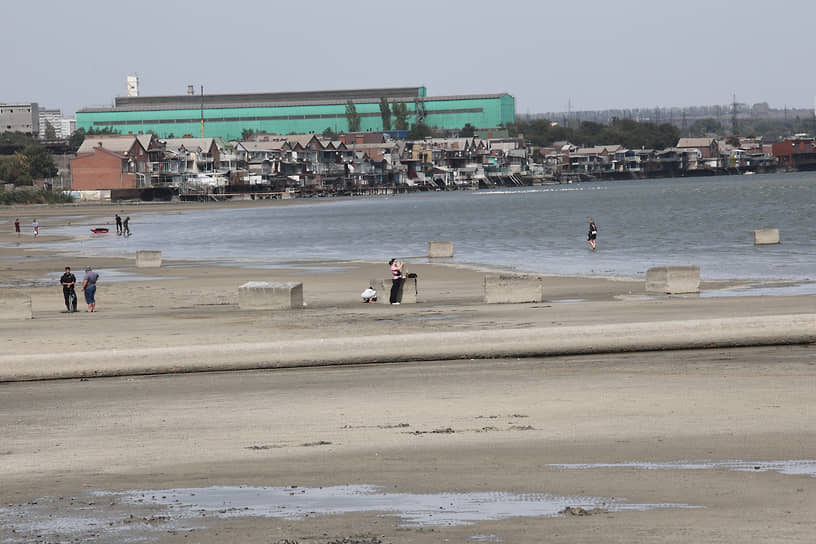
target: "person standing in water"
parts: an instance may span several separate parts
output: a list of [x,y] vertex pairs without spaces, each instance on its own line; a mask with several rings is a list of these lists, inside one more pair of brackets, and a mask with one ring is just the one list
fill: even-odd
[[39,231],[39,224],[36,218],[32,221],[32,226],[34,237],[38,237]]
[[14,222],[14,224],[15,232],[17,237],[20,237],[21,233],[20,227],[20,223],[19,218],[16,218]]
[[129,223],[130,217],[128,216],[124,219],[123,223],[123,227],[122,234],[126,236],[130,235]]
[[115,220],[116,230],[117,234],[121,234],[122,230],[122,219],[118,214],[115,214]]
[[587,240],[593,251],[596,249],[597,227],[593,219],[591,217],[589,220],[589,227],[587,235]]

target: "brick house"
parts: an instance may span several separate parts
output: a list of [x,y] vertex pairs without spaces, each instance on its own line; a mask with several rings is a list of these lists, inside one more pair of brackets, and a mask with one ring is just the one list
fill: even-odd
[[76,158],[70,161],[72,176],[72,189],[77,191],[86,190],[103,190],[136,188],[146,184],[147,176],[147,152],[135,136],[108,137],[88,136],[78,150]]
[[677,150],[698,149],[701,154],[701,158],[705,159],[718,158],[720,153],[719,150],[719,146],[716,140],[712,138],[680,138],[676,146]]

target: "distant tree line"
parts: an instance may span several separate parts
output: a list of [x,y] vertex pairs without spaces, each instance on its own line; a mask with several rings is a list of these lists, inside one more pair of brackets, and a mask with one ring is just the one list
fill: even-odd
[[681,133],[678,128],[669,123],[657,124],[650,122],[640,122],[629,119],[614,119],[608,125],[589,121],[582,122],[576,127],[564,126],[545,119],[538,119],[529,121],[518,121],[508,126],[509,133],[513,136],[521,135],[533,145],[547,147],[551,146],[556,142],[565,141],[583,147],[617,144],[633,149],[647,148],[652,149],[662,149],[676,145]]

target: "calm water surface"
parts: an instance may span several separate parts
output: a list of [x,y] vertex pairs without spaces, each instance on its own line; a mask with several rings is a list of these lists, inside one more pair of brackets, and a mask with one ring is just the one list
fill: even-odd
[[[170,214],[133,214],[131,222],[132,237],[126,239],[112,235],[90,236],[75,249],[83,255],[131,255],[139,249],[161,250],[165,259],[198,259],[255,266],[275,266],[294,261],[339,260],[385,261],[390,258],[426,256],[428,240],[454,241],[456,262],[551,274],[642,277],[651,266],[694,264],[700,266],[703,279],[816,279],[816,244],[810,224],[816,203],[816,173],[785,174],[585,183],[559,186],[314,201],[297,205],[234,209],[193,210]],[[783,244],[773,246],[753,246],[753,230],[778,227]],[[598,251],[589,251],[585,238],[588,217],[594,217],[599,227]],[[72,234],[88,234],[88,224],[65,229]]]

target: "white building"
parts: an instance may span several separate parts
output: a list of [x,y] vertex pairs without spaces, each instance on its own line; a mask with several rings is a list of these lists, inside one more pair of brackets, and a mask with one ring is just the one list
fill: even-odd
[[50,125],[54,130],[54,139],[62,138],[62,115],[59,109],[54,110],[50,109],[39,109],[39,125],[38,138],[41,140],[47,140],[46,131]]
[[61,118],[61,130],[57,132],[61,135],[62,138],[68,138],[76,132],[76,118]]

